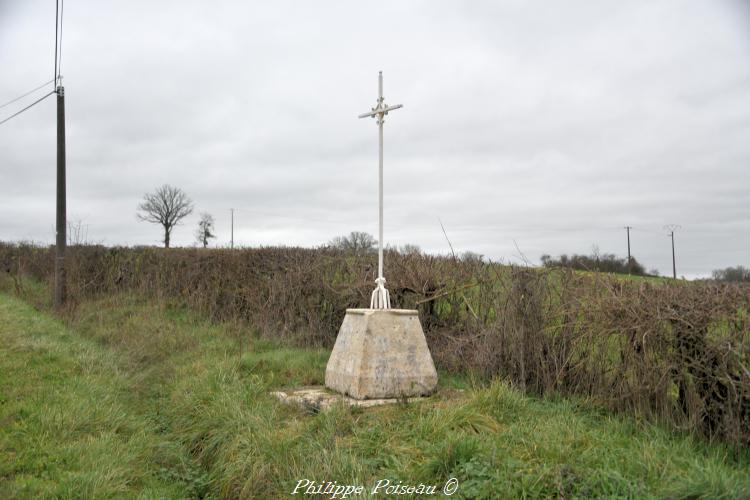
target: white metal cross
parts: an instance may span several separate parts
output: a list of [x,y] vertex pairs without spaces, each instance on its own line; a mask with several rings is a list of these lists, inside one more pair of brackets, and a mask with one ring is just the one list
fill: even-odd
[[375,117],[379,128],[379,237],[378,260],[378,277],[376,280],[377,288],[372,292],[370,309],[390,309],[390,300],[389,293],[385,286],[386,281],[383,274],[383,129],[384,117],[388,112],[402,107],[402,105],[387,106],[384,101],[383,92],[383,81],[382,70],[379,73],[379,91],[377,105],[369,112],[359,115],[359,118],[371,117]]

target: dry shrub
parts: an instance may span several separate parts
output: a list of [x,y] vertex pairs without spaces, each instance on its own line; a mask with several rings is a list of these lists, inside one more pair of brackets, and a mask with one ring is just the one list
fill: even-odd
[[[479,372],[487,376],[503,376],[533,394],[556,393],[588,397],[610,408],[631,411],[651,420],[660,420],[703,435],[743,444],[750,442],[750,286],[659,281],[634,281],[619,277],[562,270],[520,268],[491,264],[475,259],[460,260],[413,253],[406,255],[387,253],[389,287],[395,305],[418,309],[436,365],[446,370]],[[376,274],[376,256],[325,249],[277,248],[229,250],[79,247],[69,248],[68,267],[69,293],[73,303],[90,296],[127,290],[161,301],[176,302],[216,321],[242,320],[262,334],[299,345],[332,346],[347,307],[366,307]],[[53,249],[32,246],[0,244],[0,267],[17,283],[24,272],[49,282],[52,278]]]

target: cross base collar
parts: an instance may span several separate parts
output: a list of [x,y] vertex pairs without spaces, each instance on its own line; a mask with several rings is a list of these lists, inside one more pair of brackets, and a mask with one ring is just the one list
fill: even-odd
[[376,289],[372,292],[370,308],[373,309],[391,309],[390,300],[390,296],[389,292],[385,287],[386,281],[384,277],[380,277],[374,281],[377,285]]

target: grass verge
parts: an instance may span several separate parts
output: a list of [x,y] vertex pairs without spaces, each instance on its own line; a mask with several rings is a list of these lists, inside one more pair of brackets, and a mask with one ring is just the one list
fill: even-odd
[[569,496],[735,498],[750,496],[750,458],[747,451],[706,443],[595,409],[577,401],[528,398],[501,381],[485,382],[457,377],[443,377],[440,392],[425,403],[391,405],[367,410],[339,408],[318,415],[280,404],[267,393],[274,388],[322,383],[328,353],[324,350],[286,348],[255,339],[236,324],[210,324],[183,310],[169,308],[125,294],[83,303],[62,322],[13,297],[0,294],[0,497],[286,498],[301,480],[365,486],[366,493],[381,479],[406,485],[442,485],[453,476],[459,481],[458,498],[545,497]]

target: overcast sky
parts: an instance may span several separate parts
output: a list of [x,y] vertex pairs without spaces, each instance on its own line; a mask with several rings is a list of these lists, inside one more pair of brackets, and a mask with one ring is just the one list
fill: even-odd
[[[215,216],[218,246],[229,245],[230,208],[235,207],[235,243],[243,245],[319,245],[355,229],[377,234],[377,127],[373,119],[356,118],[376,104],[378,70],[384,71],[386,103],[405,105],[387,117],[385,127],[385,240],[389,245],[415,244],[432,253],[449,252],[438,218],[457,251],[474,251],[495,260],[518,263],[522,253],[535,264],[543,253],[627,253],[625,225],[631,225],[632,254],[648,268],[671,275],[671,249],[663,225],[681,224],[675,236],[678,276],[706,276],[714,269],[750,263],[750,7],[743,1],[599,1],[577,2],[480,1],[115,2],[68,0],[64,7],[62,70],[67,112],[68,217],[85,225],[89,241],[109,245],[157,245],[162,237],[159,227],[136,220],[136,208],[144,193],[166,182],[183,188],[194,201],[197,211],[173,232],[173,245],[192,245],[199,212]],[[51,97],[0,127],[0,240],[55,241],[55,99]],[[0,105],[53,78],[54,4],[48,0],[0,1]],[[0,120],[53,89],[46,89],[0,110]]]

